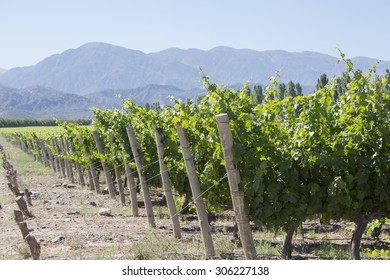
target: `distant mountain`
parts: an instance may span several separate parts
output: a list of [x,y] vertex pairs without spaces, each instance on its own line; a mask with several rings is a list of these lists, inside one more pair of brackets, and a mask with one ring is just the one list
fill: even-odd
[[0,77],[4,72],[5,74],[6,70],[1,68],[0,69]]
[[129,89],[144,86],[151,84],[172,85],[182,88],[192,88],[199,85],[198,70],[192,68],[177,62],[162,62],[151,57],[139,51],[132,50],[107,44],[99,43],[89,43],[78,48],[65,51],[64,53],[51,56],[45,59],[34,66],[18,68],[14,68],[8,71],[1,76],[0,84],[12,87],[20,88],[35,85],[53,88],[60,91],[74,93],[82,95],[108,89]]
[[6,87],[0,85],[0,117],[18,119],[22,118],[45,119],[50,119],[54,118],[61,119],[74,119],[89,118],[93,117],[91,108],[122,108],[122,98],[127,99],[131,97],[133,101],[141,105],[156,103],[169,104],[171,101],[169,96],[184,100],[188,98],[194,99],[203,91],[195,89],[186,91],[170,86],[151,85],[129,90],[106,90],[82,96],[60,92],[56,90],[39,86],[28,87],[21,89]]
[[62,119],[72,119],[87,118],[91,116],[89,108],[91,105],[91,101],[84,97],[73,94],[67,94],[51,89],[37,86],[20,89],[11,88],[0,86],[0,117],[20,119],[18,118],[49,119],[55,118]]
[[[313,52],[288,52],[279,50],[271,51],[257,51],[246,49],[239,50],[226,47],[217,47],[208,51],[193,49],[184,50],[175,48],[148,54],[138,51],[103,43],[88,43],[76,49],[71,49],[59,54],[48,57],[34,66],[10,69],[0,76],[0,84],[11,87],[20,88],[37,85],[52,88],[59,91],[85,95],[103,91],[107,89],[131,89],[156,85],[171,86],[185,90],[201,87],[201,76],[198,71],[200,66],[213,82],[227,85],[247,82],[269,84],[269,79],[278,70],[280,75],[279,82],[285,82],[291,81],[298,82],[305,86],[314,87],[320,74],[325,73],[330,77],[342,73],[344,65],[337,63],[337,58],[331,56]],[[355,66],[367,71],[372,64],[377,63],[376,59],[357,57],[353,59]],[[384,62],[376,68],[379,73],[386,68],[390,68],[390,62]]]
[[122,106],[122,99],[126,99],[131,98],[131,100],[140,105],[145,105],[146,103],[153,104],[151,103],[171,104],[171,97],[184,101],[189,98],[190,99],[195,100],[197,96],[203,93],[204,91],[200,89],[184,90],[172,86],[156,85],[150,85],[142,87],[126,90],[115,90],[111,89],[105,90],[98,92],[89,94],[84,96],[89,99],[95,103],[97,107],[101,107],[112,108],[116,107],[118,108]]

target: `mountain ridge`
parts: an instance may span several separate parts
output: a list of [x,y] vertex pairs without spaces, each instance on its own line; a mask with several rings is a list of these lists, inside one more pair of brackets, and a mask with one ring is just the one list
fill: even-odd
[[197,89],[186,91],[172,86],[150,85],[138,88],[125,90],[109,89],[83,96],[70,93],[66,93],[60,92],[54,89],[37,86],[32,86],[20,89],[7,87],[0,85],[0,118],[4,118],[19,119],[23,118],[40,119],[79,119],[92,118],[93,116],[91,109],[96,108],[105,109],[122,108],[122,99],[131,98],[135,103],[142,105],[155,103],[168,104],[172,103],[169,96],[173,96],[177,99],[182,99],[183,101],[187,98],[195,99],[195,97],[203,92]]
[[[105,43],[91,42],[74,49],[69,49],[59,54],[51,55],[33,66],[13,68],[0,75],[0,84],[10,87],[19,88],[38,85],[55,89],[62,92],[67,92],[82,95],[92,94],[107,89],[130,89],[142,87],[152,84],[172,86],[185,90],[201,87],[201,75],[198,70],[202,68],[205,74],[214,82],[226,85],[249,82],[264,84],[269,84],[269,78],[279,73],[278,81],[282,82],[295,81],[307,86],[314,86],[320,74],[325,73],[330,77],[341,74],[344,69],[343,65],[337,63],[339,59],[329,55],[310,51],[300,52],[289,52],[282,50],[259,51],[248,49],[235,49],[230,47],[220,46],[208,50],[171,48],[157,52],[147,53]],[[351,60],[366,71],[370,68],[371,64],[376,63],[377,59],[362,57],[356,57]],[[390,62],[385,61],[377,67],[378,72],[390,67]]]

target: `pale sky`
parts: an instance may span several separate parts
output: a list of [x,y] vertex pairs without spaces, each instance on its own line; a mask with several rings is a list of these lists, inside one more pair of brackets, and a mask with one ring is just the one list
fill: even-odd
[[308,50],[338,56],[338,47],[349,57],[364,56],[390,61],[390,0],[325,0],[321,1],[309,0],[140,0],[0,0],[0,68],[8,69],[14,67],[33,65],[50,55],[91,42],[104,42],[149,53],[175,47],[184,49],[193,48],[208,50],[217,46],[227,46],[240,49],[245,48],[261,51],[279,49],[296,52]]

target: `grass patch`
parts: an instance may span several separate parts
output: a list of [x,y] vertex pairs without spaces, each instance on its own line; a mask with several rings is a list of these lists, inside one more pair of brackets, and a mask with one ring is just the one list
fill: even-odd
[[221,257],[223,259],[232,259],[234,255],[234,251],[237,247],[237,244],[234,243],[229,236],[224,235],[220,234],[216,234],[218,235],[213,236],[213,240],[215,249],[216,255]]
[[283,247],[279,244],[274,244],[270,241],[266,240],[259,240],[255,242],[256,251],[258,254],[265,255],[274,256],[278,256],[280,255],[281,247]]
[[159,219],[169,219],[170,217],[169,211],[167,207],[155,207],[154,214],[155,217]]
[[23,244],[23,245],[17,247],[16,250],[17,254],[20,259],[29,259],[31,257],[31,253],[28,245],[27,244]]
[[350,251],[348,250],[337,248],[334,245],[327,241],[321,245],[319,249],[313,251],[313,254],[321,258],[321,259],[336,260],[351,260]]
[[0,142],[4,148],[8,158],[11,163],[21,176],[19,175],[18,178],[22,182],[23,180],[28,181],[28,174],[44,175],[53,173],[52,169],[45,166],[39,162],[34,161],[33,157],[25,153],[14,146],[10,143],[5,140],[4,138],[0,137]]
[[315,231],[313,230],[309,230],[307,233],[307,238],[312,239],[314,239],[316,235]]
[[184,250],[182,243],[178,240],[174,239],[158,233],[152,230],[146,233],[142,240],[140,240],[132,244],[129,249],[129,258],[132,259],[144,260],[175,259],[185,259],[183,254]]

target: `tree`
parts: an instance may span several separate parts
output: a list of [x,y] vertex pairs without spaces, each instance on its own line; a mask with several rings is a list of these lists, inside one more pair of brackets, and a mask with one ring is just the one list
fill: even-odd
[[323,89],[329,81],[326,74],[325,73],[321,74],[321,75],[317,81],[316,88],[318,90]]
[[333,101],[336,102],[343,93],[342,80],[342,78],[338,77],[335,80],[335,86],[333,98]]
[[282,83],[278,84],[278,93],[279,99],[284,99],[286,96],[286,84]]
[[296,83],[295,87],[296,93],[297,96],[301,96],[303,95],[302,90],[302,85],[301,87],[300,83]]
[[251,90],[247,84],[244,84],[243,92],[249,96],[251,96]]
[[296,95],[297,97],[295,85],[291,80],[288,82],[287,89],[287,95],[292,97],[293,99]]
[[257,104],[261,104],[264,99],[264,95],[262,86],[260,85],[255,85],[251,94],[253,101],[253,102]]

